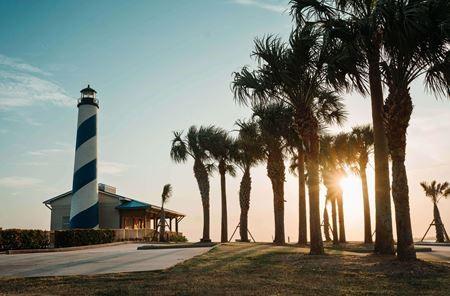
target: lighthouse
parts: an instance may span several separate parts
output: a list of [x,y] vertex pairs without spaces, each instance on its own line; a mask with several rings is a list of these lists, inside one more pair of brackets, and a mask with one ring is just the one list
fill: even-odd
[[70,214],[70,229],[89,229],[98,228],[99,224],[98,195],[97,172],[97,115],[99,107],[98,101],[95,96],[97,92],[89,86],[81,90],[81,97],[78,101],[78,119],[74,168],[71,203]]

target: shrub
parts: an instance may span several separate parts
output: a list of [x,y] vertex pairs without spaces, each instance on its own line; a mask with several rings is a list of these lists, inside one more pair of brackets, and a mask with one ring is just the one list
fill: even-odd
[[41,230],[30,230],[12,229],[0,230],[0,249],[6,250],[23,249],[41,249],[46,248],[50,245],[49,236],[49,232]]
[[55,247],[68,247],[88,245],[110,243],[114,241],[114,231],[105,229],[96,230],[92,229],[76,229],[72,230],[55,231]]
[[188,241],[186,237],[184,235],[180,234],[174,234],[169,237],[169,241],[174,242],[186,242]]

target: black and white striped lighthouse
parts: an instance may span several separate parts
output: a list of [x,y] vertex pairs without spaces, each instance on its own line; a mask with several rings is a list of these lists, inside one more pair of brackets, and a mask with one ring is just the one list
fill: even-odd
[[89,86],[81,91],[81,97],[78,102],[78,123],[76,141],[76,146],[72,193],[70,216],[70,227],[73,229],[87,229],[98,228],[99,222],[98,197],[97,170],[97,114],[99,106],[96,97],[96,91]]

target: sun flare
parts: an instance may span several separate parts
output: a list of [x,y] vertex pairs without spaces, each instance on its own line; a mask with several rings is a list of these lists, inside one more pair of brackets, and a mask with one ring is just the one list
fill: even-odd
[[354,174],[349,174],[339,182],[343,190],[343,193],[346,199],[351,199],[358,198],[361,194],[361,182],[358,176],[352,175]]

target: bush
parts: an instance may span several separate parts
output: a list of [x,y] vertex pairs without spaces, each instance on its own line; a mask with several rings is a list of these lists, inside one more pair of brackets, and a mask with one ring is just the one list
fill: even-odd
[[6,250],[25,249],[41,249],[46,248],[50,245],[49,236],[49,232],[41,230],[32,230],[10,229],[5,230],[0,230],[0,249]]
[[75,229],[73,230],[69,230],[55,231],[55,247],[69,247],[78,246],[99,244],[110,243],[114,241],[114,231],[105,229],[96,230],[92,229]]
[[184,235],[178,234],[174,234],[169,237],[169,241],[174,242],[186,242],[188,241],[186,237]]

